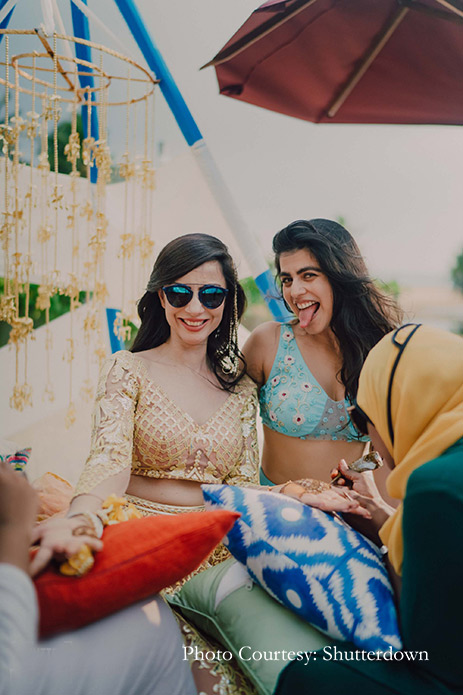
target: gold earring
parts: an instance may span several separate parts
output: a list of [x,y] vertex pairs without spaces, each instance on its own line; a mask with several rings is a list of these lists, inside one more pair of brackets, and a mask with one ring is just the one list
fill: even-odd
[[238,280],[236,271],[234,268],[234,285],[233,308],[232,315],[230,320],[228,342],[226,347],[223,351],[220,362],[222,371],[227,374],[233,377],[237,376],[239,365],[239,360],[237,352],[238,344],[238,297]]

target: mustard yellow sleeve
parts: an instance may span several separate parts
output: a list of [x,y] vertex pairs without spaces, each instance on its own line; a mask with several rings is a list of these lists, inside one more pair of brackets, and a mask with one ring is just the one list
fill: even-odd
[[259,455],[257,437],[256,421],[257,413],[257,390],[254,384],[249,380],[249,387],[246,388],[244,402],[241,410],[240,417],[242,437],[243,443],[241,455],[234,469],[224,478],[223,483],[233,485],[244,487],[252,485],[258,485]]
[[76,487],[75,495],[87,493],[104,481],[132,465],[134,417],[138,396],[140,379],[135,360],[130,352],[122,351],[115,354],[105,362],[100,373],[93,416],[91,443],[90,452]]

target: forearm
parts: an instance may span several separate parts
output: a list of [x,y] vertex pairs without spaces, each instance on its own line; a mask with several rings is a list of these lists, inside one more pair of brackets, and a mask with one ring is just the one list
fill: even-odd
[[392,564],[389,559],[387,553],[384,557],[385,565],[389,575],[395,598],[397,608],[399,607],[402,587],[402,577],[396,573],[394,568]]
[[22,570],[27,573],[29,568],[29,549],[31,542],[31,532],[29,528],[25,528],[21,526],[5,524],[0,526],[0,563],[6,563],[14,566]]
[[345,521],[353,528],[361,533],[374,543],[380,547],[382,546],[382,542],[379,536],[379,531],[388,518],[395,510],[384,502],[377,503],[370,499],[358,496],[355,498],[360,501],[361,506],[369,512],[371,518],[362,517],[355,514],[345,513],[342,515]]
[[127,489],[129,482],[131,469],[128,467],[121,471],[111,476],[97,485],[89,491],[79,494],[73,498],[69,510],[68,515],[88,511],[95,512],[101,509],[102,504],[107,497],[112,494],[119,496],[123,496]]
[[27,647],[34,643],[36,638],[38,610],[36,598],[31,580],[25,573],[1,560],[0,565],[0,695],[12,695],[17,692],[15,685],[15,681],[20,671],[25,653]]

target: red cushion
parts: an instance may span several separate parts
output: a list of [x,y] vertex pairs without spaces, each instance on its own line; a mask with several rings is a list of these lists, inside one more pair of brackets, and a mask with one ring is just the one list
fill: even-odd
[[95,564],[88,574],[80,578],[62,576],[56,567],[50,567],[35,579],[40,612],[40,637],[81,627],[160,591],[196,569],[228,532],[240,514],[227,511],[206,511],[167,516],[162,515],[132,520],[107,527],[103,535],[104,549],[95,555]]

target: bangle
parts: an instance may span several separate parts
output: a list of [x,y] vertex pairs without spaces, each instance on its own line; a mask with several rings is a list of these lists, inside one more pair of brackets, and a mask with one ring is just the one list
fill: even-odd
[[289,486],[287,485],[293,484],[293,480],[289,480],[283,484],[277,492],[277,494],[285,494],[285,489]]
[[80,494],[74,496],[71,501],[73,501],[79,497],[86,496],[91,496],[97,499],[102,503],[104,502],[104,498],[94,493],[90,492],[85,492],[83,493],[78,493]]
[[67,518],[72,518],[76,516],[81,516],[85,518],[89,523],[89,525],[93,530],[95,534],[96,538],[101,538],[103,534],[104,525],[100,517],[95,513],[86,511],[88,512],[79,512],[68,514]]

